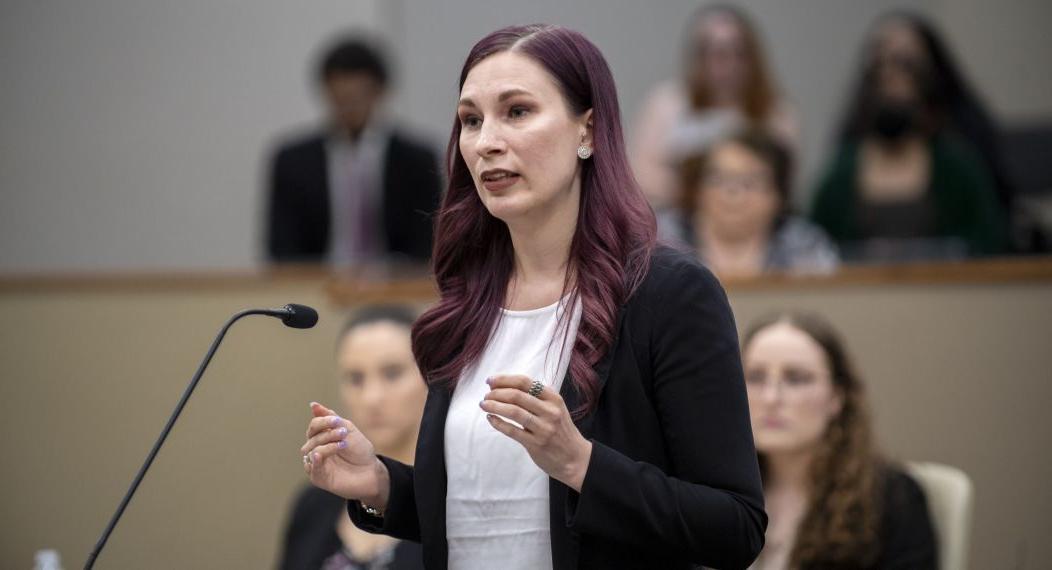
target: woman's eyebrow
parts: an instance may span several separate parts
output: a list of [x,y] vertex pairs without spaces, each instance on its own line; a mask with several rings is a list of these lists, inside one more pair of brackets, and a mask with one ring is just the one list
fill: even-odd
[[[503,92],[498,96],[498,101],[502,102],[512,97],[520,95],[530,95],[530,93],[523,89],[516,88],[514,89],[510,89]],[[460,99],[458,102],[458,106],[467,107],[477,107],[474,101],[470,98],[465,97]]]

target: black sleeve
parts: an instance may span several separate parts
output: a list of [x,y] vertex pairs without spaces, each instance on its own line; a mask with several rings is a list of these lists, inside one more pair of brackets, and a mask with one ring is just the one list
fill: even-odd
[[415,498],[413,467],[383,456],[379,457],[388,469],[390,482],[390,492],[387,507],[382,517],[371,516],[365,512],[358,501],[347,501],[347,508],[351,521],[358,527],[368,532],[388,535],[399,539],[420,542],[420,527]]
[[880,568],[887,570],[934,570],[938,569],[936,540],[925,494],[918,484],[910,477],[904,473],[893,470],[886,477],[884,514],[882,520]]
[[689,556],[695,562],[715,568],[746,568],[763,548],[767,520],[752,434],[735,324],[727,299],[716,278],[698,264],[680,261],[655,297],[651,351],[655,404],[672,464],[670,476],[652,464],[635,461],[611,448],[594,442],[590,463],[570,521],[573,529],[646,548],[658,547]]
[[280,150],[272,157],[268,174],[267,206],[266,251],[269,261],[283,261],[296,259],[302,249],[298,242],[298,211],[294,202],[294,188],[288,180],[289,156],[284,150]]

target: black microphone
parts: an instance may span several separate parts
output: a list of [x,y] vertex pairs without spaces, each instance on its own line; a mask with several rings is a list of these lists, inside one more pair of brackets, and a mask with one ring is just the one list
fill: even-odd
[[268,311],[268,315],[281,318],[283,323],[287,326],[300,329],[312,328],[318,322],[318,314],[313,308],[303,305],[290,303],[281,308]]
[[85,564],[84,570],[92,569],[97,558],[157,454],[200,379],[229,328],[240,318],[250,315],[264,315],[280,318],[285,325],[293,328],[304,329],[313,327],[318,322],[318,314],[312,307],[290,303],[278,309],[250,309],[241,311],[230,318],[217,335],[177,405],[133,481]]

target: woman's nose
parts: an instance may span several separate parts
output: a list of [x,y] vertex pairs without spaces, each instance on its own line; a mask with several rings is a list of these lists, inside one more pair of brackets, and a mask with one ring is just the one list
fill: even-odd
[[775,379],[765,382],[761,393],[761,397],[764,402],[768,404],[774,404],[779,402],[783,395],[782,381]]
[[485,121],[480,128],[479,135],[476,141],[476,152],[480,157],[484,157],[498,155],[502,153],[506,150],[506,144],[502,134],[498,125],[493,124],[493,121]]

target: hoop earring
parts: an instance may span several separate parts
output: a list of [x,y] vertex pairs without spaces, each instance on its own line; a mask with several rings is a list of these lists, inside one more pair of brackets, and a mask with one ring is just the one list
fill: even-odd
[[592,156],[592,149],[582,144],[577,150],[577,154],[580,159],[586,160]]

